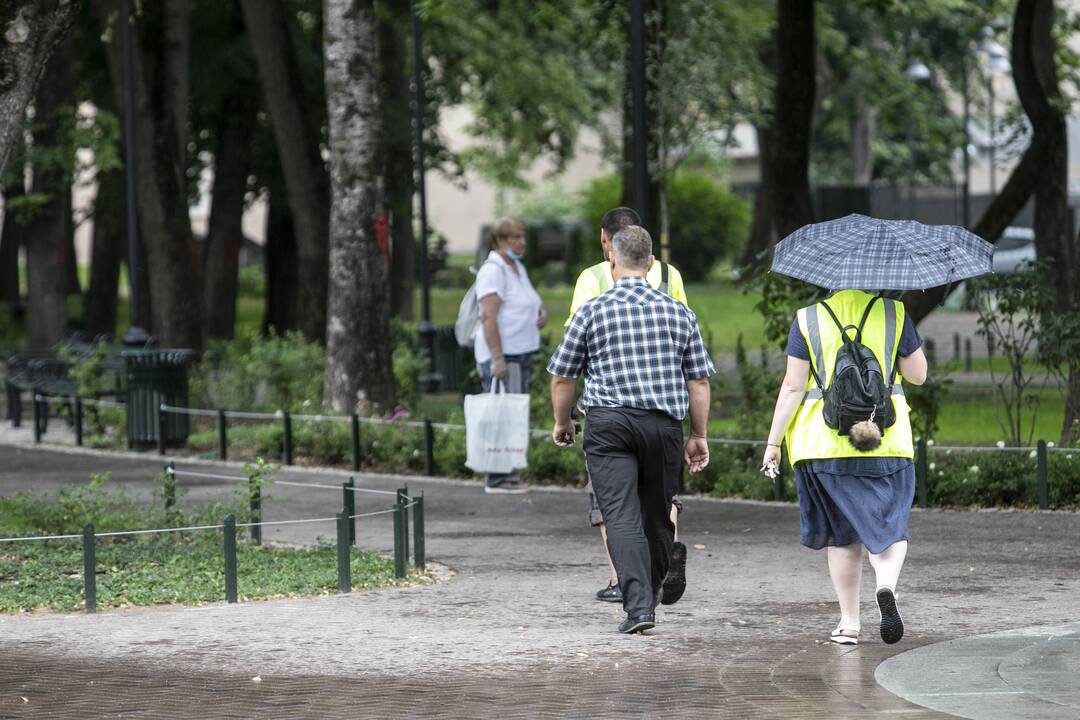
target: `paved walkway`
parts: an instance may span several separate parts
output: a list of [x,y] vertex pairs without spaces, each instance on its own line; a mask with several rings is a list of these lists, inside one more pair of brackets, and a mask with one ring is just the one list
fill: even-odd
[[[798,509],[790,505],[689,499],[682,531],[690,549],[689,588],[681,603],[661,610],[659,627],[642,637],[616,634],[620,610],[591,598],[607,577],[602,550],[585,521],[585,496],[579,491],[542,491],[523,496],[485,496],[477,483],[412,478],[408,487],[426,493],[429,559],[447,569],[437,585],[298,600],[105,611],[98,614],[0,616],[0,718],[21,717],[417,717],[469,718],[658,717],[783,718],[947,717],[894,695],[874,679],[881,661],[938,641],[1038,625],[1061,626],[1078,618],[1080,515],[1061,513],[915,511],[911,524],[913,544],[900,592],[909,634],[899,645],[885,646],[876,639],[871,574],[864,574],[864,644],[845,649],[822,641],[837,620],[823,555],[798,546]],[[0,446],[0,494],[28,488],[51,490],[107,468],[131,490],[149,495],[161,460]],[[337,510],[338,492],[277,486],[267,504],[266,519],[327,516]],[[329,525],[268,527],[266,539],[303,544],[333,533]],[[359,542],[366,547],[390,549],[389,521],[378,517],[359,526]],[[930,656],[916,667],[915,688],[947,671],[949,659]],[[189,498],[220,497],[236,490],[215,480],[194,483]],[[341,482],[341,473],[289,470],[282,480]],[[384,489],[397,488],[402,479],[364,475],[357,484]],[[1076,717],[1078,712],[1060,704],[1053,717]]]

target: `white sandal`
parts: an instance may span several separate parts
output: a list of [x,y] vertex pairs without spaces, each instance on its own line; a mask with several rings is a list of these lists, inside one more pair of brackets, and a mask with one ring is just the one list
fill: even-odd
[[[850,626],[841,624],[837,626],[831,634],[829,640],[834,643],[842,645],[858,645],[858,637],[861,631],[859,627]],[[856,633],[854,636],[844,634],[844,631]]]

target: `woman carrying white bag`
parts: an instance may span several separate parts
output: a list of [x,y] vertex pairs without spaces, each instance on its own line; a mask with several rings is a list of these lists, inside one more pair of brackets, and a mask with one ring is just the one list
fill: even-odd
[[[523,493],[529,490],[516,471],[525,467],[524,455],[528,440],[529,391],[532,356],[540,347],[539,330],[546,324],[547,315],[521,261],[525,252],[526,240],[524,223],[515,219],[500,219],[491,230],[491,251],[477,273],[475,287],[479,305],[480,329],[476,334],[474,350],[484,394],[465,397],[468,459],[466,464],[475,471],[486,473],[485,493]],[[501,381],[491,393],[493,378]],[[516,427],[518,440],[510,442]],[[525,442],[520,442],[522,428]]]

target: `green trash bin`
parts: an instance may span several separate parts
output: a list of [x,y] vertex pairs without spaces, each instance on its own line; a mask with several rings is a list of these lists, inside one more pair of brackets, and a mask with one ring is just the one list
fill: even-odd
[[469,373],[474,363],[474,351],[470,348],[462,348],[457,342],[453,326],[434,326],[433,341],[434,366],[440,378],[435,392],[449,392],[461,390],[467,381]]
[[121,353],[124,362],[127,399],[127,424],[128,444],[131,449],[157,446],[160,429],[164,428],[164,445],[174,447],[181,446],[186,442],[190,427],[188,415],[173,413],[160,414],[160,404],[188,407],[188,366],[195,356],[194,351],[185,349],[148,350],[126,351]]

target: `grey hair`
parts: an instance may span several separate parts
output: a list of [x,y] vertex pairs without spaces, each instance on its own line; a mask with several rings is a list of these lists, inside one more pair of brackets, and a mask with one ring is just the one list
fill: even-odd
[[612,238],[613,250],[619,265],[636,270],[645,270],[652,255],[652,239],[646,229],[636,225],[632,225],[619,230]]

